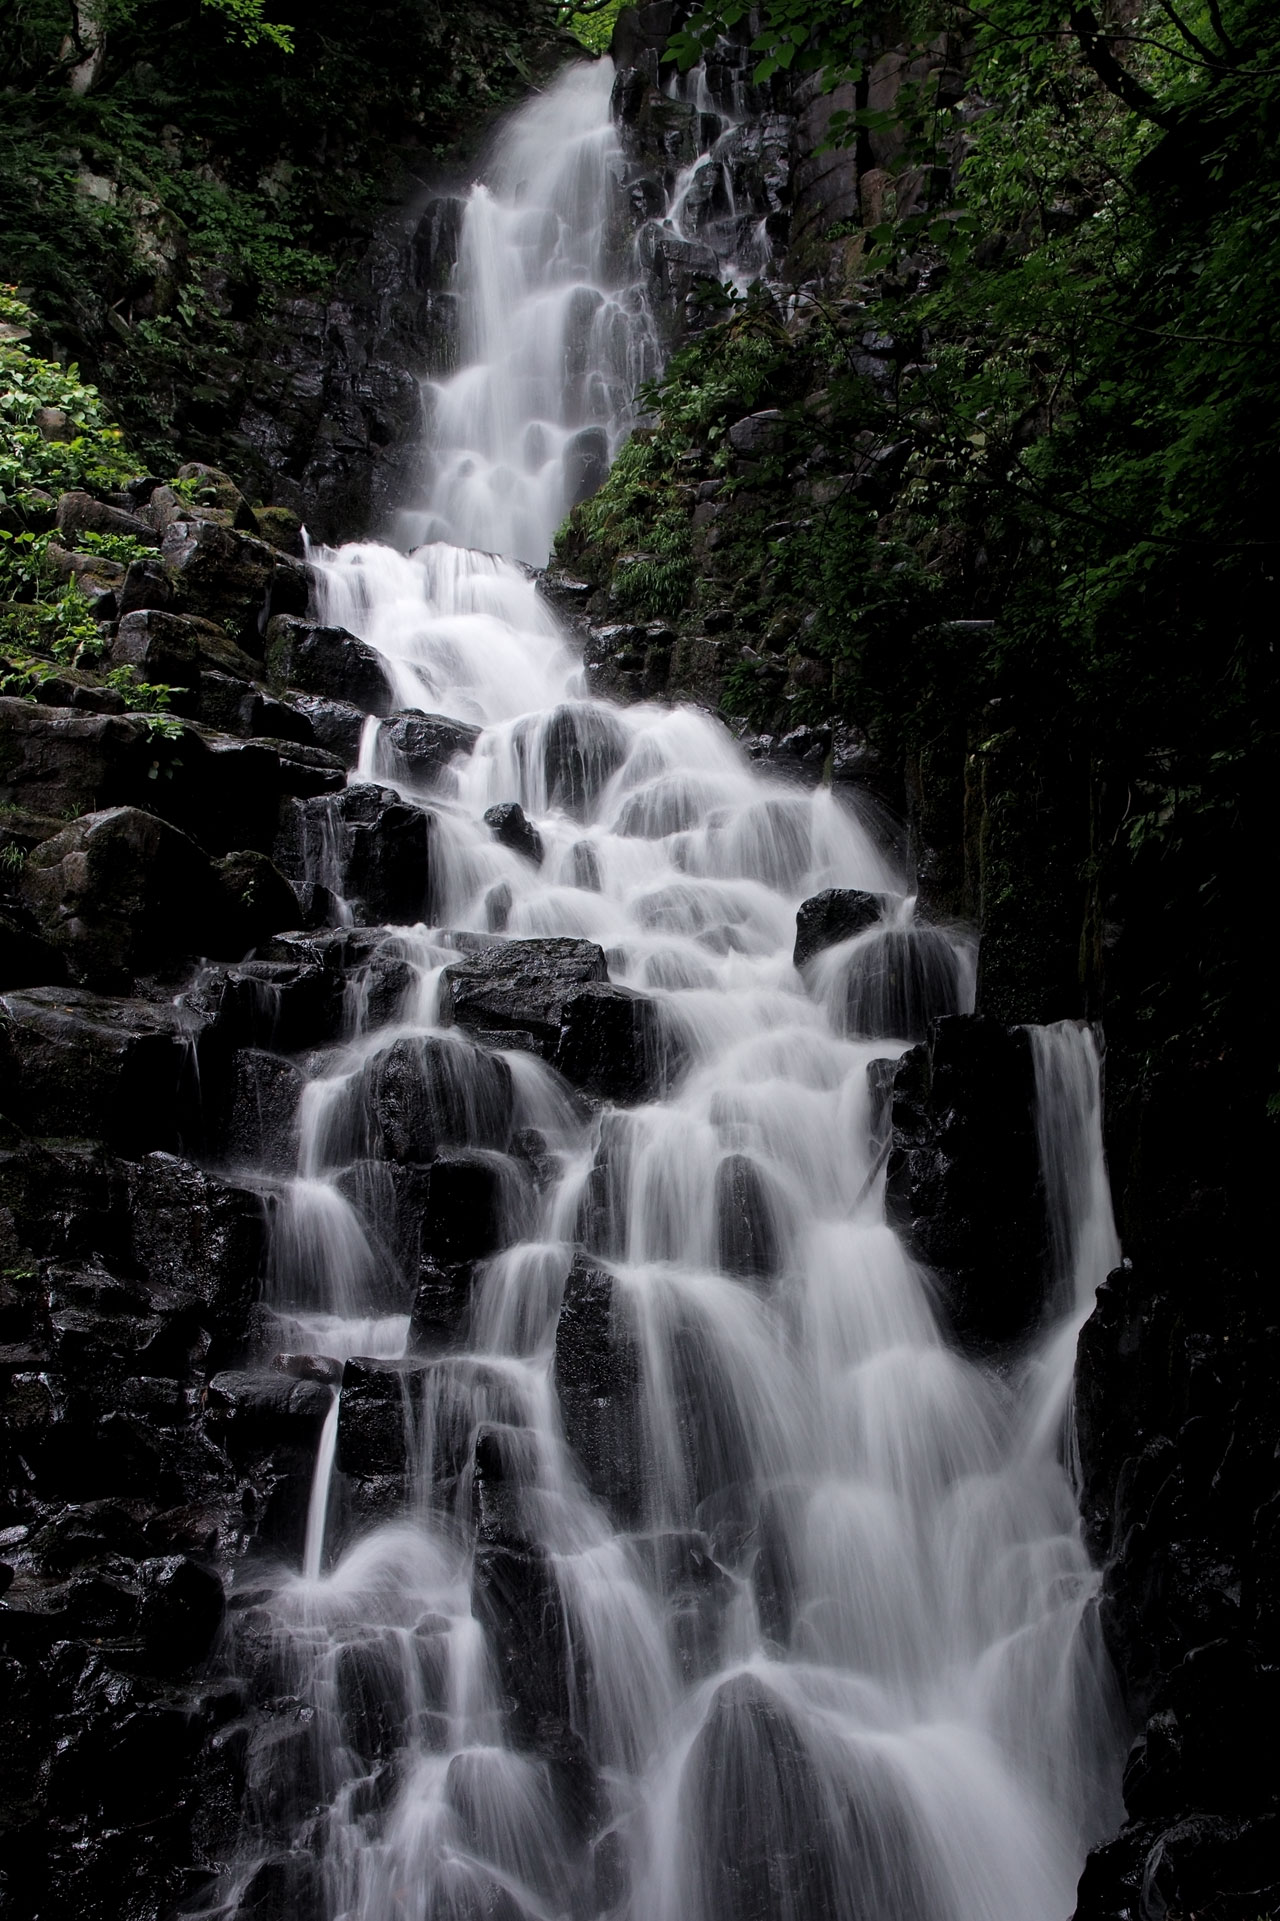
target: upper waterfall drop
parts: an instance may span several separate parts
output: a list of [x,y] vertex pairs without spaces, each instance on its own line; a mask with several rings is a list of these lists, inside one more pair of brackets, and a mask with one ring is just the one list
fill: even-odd
[[632,422],[636,389],[660,367],[659,339],[635,276],[634,247],[624,219],[622,155],[610,110],[613,65],[604,60],[571,68],[516,116],[496,150],[489,179],[472,188],[465,204],[458,266],[459,360],[457,371],[428,383],[427,400],[432,467],[422,537],[541,565],[567,508],[598,484]]

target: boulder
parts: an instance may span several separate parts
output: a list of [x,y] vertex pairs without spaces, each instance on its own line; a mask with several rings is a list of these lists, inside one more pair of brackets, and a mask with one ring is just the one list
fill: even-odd
[[422,1249],[429,1261],[448,1266],[481,1258],[495,1251],[506,1240],[504,1169],[500,1156],[477,1152],[443,1154],[429,1165],[422,1228]]
[[414,1425],[421,1407],[433,1363],[414,1357],[387,1360],[362,1357],[347,1360],[344,1367],[339,1417],[336,1460],[340,1473],[361,1478],[382,1475],[402,1476],[408,1471]]
[[1034,1070],[1027,1032],[981,1016],[942,1018],[931,1025],[928,1040],[902,1056],[895,1075],[886,1192],[887,1214],[913,1255],[934,1270],[957,1334],[975,1347],[993,1347],[1026,1336],[1041,1317],[1050,1280],[1049,1231],[1034,1113]]
[[493,1660],[498,1689],[513,1738],[522,1746],[537,1747],[571,1725],[572,1704],[569,1690],[570,1638],[563,1603],[548,1554],[537,1547],[482,1541],[477,1545],[472,1573],[472,1611],[484,1629]]
[[[174,696],[172,703],[173,711],[200,721],[204,726],[238,736],[315,747],[315,737],[307,716],[290,705],[223,671],[203,668],[193,676],[192,691]],[[335,766],[340,774],[348,763],[335,760],[323,764]]]
[[517,729],[515,743],[521,757],[536,757],[548,808],[559,809],[585,821],[604,786],[621,765],[628,749],[628,736],[618,718],[606,707],[580,702],[562,704],[549,715]]
[[785,420],[783,413],[777,409],[765,409],[750,415],[734,423],[728,430],[728,440],[735,453],[747,458],[756,458],[776,448],[782,439]]
[[544,852],[542,840],[536,827],[528,819],[517,802],[505,802],[486,809],[484,819],[496,841],[538,865],[542,863]]
[[832,888],[806,899],[797,910],[793,963],[798,968],[803,967],[816,954],[873,926],[883,918],[889,897],[857,890]]
[[634,990],[603,981],[584,984],[565,999],[560,1035],[552,1058],[555,1066],[571,1084],[590,1095],[624,1105],[648,1099],[670,1079],[675,1063],[674,1045],[663,1030],[658,1003]]
[[430,787],[437,785],[454,759],[471,754],[482,730],[471,724],[440,715],[402,712],[393,714],[382,722],[378,731],[378,747],[380,755],[392,757],[389,771],[413,783]]
[[367,715],[363,709],[349,702],[290,690],[286,698],[289,705],[308,726],[315,743],[339,758],[347,768],[354,767],[358,760],[362,735]]
[[464,1337],[469,1321],[475,1269],[472,1262],[427,1261],[422,1264],[412,1306],[407,1346],[410,1353],[431,1353],[457,1343]]
[[94,1138],[131,1154],[178,1147],[184,1129],[195,1125],[190,1030],[182,1013],[171,1004],[107,998],[76,988],[35,988],[3,996],[0,1012],[0,1107],[31,1134]]
[[184,1669],[205,1657],[221,1625],[224,1609],[223,1585],[215,1573],[181,1554],[145,1559],[139,1568],[142,1589],[138,1623],[148,1655],[162,1673]]
[[517,1046],[553,1059],[558,1046],[568,1000],[586,984],[608,982],[604,951],[592,942],[568,938],[504,942],[446,967],[440,987],[440,1017],[444,1023],[454,1022],[509,1046]]
[[639,1345],[628,1315],[617,1304],[618,1283],[613,1275],[581,1254],[576,1257],[566,1284],[556,1330],[553,1380],[565,1436],[592,1494],[607,1508],[618,1527],[633,1528],[643,1517],[646,1478],[640,1402],[641,1385]]
[[866,1767],[850,1792],[841,1793],[841,1824],[835,1830],[826,1814],[827,1796],[802,1726],[797,1724],[784,1700],[754,1673],[730,1677],[716,1691],[684,1765],[680,1802],[686,1811],[695,1906],[700,1913],[760,1921],[776,1915],[803,1916],[806,1921],[837,1921],[837,1916],[875,1916],[878,1921],[907,1921],[929,1909],[927,1886],[914,1855],[911,1823],[892,1796],[892,1776]]
[[148,546],[158,546],[157,534],[150,524],[127,510],[112,506],[83,491],[73,491],[61,495],[57,504],[57,530],[67,544],[72,545],[81,534],[88,532],[129,537]]
[[17,698],[0,696],[0,804],[62,819],[136,800],[143,793],[154,758],[149,731],[144,722],[133,716],[93,715],[42,706]]
[[268,940],[274,934],[297,926],[303,917],[296,893],[267,855],[251,848],[232,852],[214,863],[217,926],[215,938],[210,940],[208,949],[211,953],[240,955]]
[[236,1052],[220,1084],[206,1097],[203,1116],[205,1137],[218,1156],[233,1166],[285,1175],[297,1171],[297,1111],[306,1079],[294,1063],[266,1050],[245,1048]]
[[965,1014],[969,1000],[969,973],[961,954],[951,939],[941,930],[925,926],[873,930],[853,947],[844,964],[842,1017],[845,1032],[858,1039],[890,1038],[922,1041],[936,1018]]
[[202,668],[207,667],[238,681],[252,682],[260,671],[251,657],[217,624],[194,616],[183,616],[155,609],[133,611],[121,618],[111,650],[114,664],[135,667],[143,680],[190,687]]
[[715,1194],[719,1264],[723,1271],[745,1280],[761,1280],[776,1277],[781,1265],[778,1233],[767,1180],[757,1162],[745,1154],[730,1154],[721,1161],[716,1171]]
[[144,609],[167,610],[174,608],[178,596],[173,572],[159,556],[146,556],[134,560],[127,567],[123,584],[116,590],[117,612],[122,618]]
[[214,1375],[204,1393],[205,1416],[211,1427],[232,1447],[253,1446],[276,1439],[303,1445],[318,1434],[332,1406],[332,1389],[324,1384],[271,1372],[228,1370]]
[[510,1069],[502,1058],[444,1037],[431,1035],[419,1038],[403,1038],[371,1057],[362,1074],[364,1096],[382,1156],[396,1162],[426,1163],[443,1147],[506,1148],[510,1139],[513,1096]]
[[275,856],[286,877],[302,892],[308,886],[324,885],[338,898],[345,898],[359,921],[369,925],[412,924],[424,919],[429,910],[429,814],[385,788],[360,781],[333,795],[299,801],[282,811]]
[[446,968],[441,984],[441,1019],[469,1027],[493,1044],[533,1051],[554,1064],[573,1084],[602,1098],[625,1102],[646,1097],[671,1071],[656,1004],[637,992],[609,984],[603,951],[591,942],[563,938],[504,942]]
[[267,631],[266,666],[272,681],[315,695],[348,702],[367,714],[388,715],[392,706],[391,690],[378,651],[342,628],[317,625],[302,619],[282,615],[272,619]]
[[23,869],[22,892],[46,939],[62,954],[71,979],[107,992],[122,989],[138,973],[172,968],[184,957],[207,949],[228,929],[219,908],[217,883],[210,858],[179,829],[133,807],[120,807],[86,815],[34,850]]
[[302,615],[311,595],[307,568],[262,540],[204,518],[173,519],[162,534],[161,555],[174,581],[176,607],[213,618],[224,612],[242,621],[247,606],[257,608],[259,633],[275,615]]
[[243,1340],[257,1298],[266,1256],[266,1220],[261,1194],[168,1153],[152,1152],[128,1169],[128,1245],[132,1263],[152,1283],[184,1291],[199,1303],[202,1323],[217,1342],[234,1345]]

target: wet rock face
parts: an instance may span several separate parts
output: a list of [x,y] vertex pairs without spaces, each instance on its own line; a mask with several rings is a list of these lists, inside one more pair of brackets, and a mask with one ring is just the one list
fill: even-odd
[[173,965],[180,957],[210,948],[219,918],[215,906],[218,891],[211,860],[192,840],[166,823],[132,808],[120,808],[85,816],[33,851],[22,874],[23,893],[47,940],[62,953],[72,980],[107,990],[127,985],[135,974]]
[[413,924],[427,917],[429,909],[429,855],[430,815],[387,789],[361,781],[334,795],[313,797],[282,808],[274,846],[276,863],[295,888],[312,921],[339,917],[316,898],[316,890],[323,887],[330,901],[343,896],[363,925]]
[[590,1488],[623,1527],[636,1525],[644,1510],[644,1488],[639,1351],[633,1327],[617,1299],[619,1284],[613,1275],[581,1255],[576,1258],[566,1285],[556,1331],[554,1381],[566,1438]]
[[1122,1784],[1129,1822],[1117,1839],[1091,1854],[1080,1888],[1080,1921],[1106,1921],[1122,1912],[1204,1913],[1231,1918],[1270,1913],[1280,1896],[1276,1808],[1280,1793],[1280,1762],[1254,1738],[1258,1717],[1274,1697],[1274,1650],[1280,1627],[1280,1510],[1274,1467],[1280,1432],[1271,1385],[1279,1358],[1275,1328],[1258,1326],[1259,1270],[1229,1272],[1207,1287],[1203,1265],[1172,1252],[1119,1268],[1099,1291],[1096,1309],[1081,1331],[1076,1369],[1076,1412],[1083,1517],[1091,1550],[1104,1567],[1099,1619],[1135,1731]]
[[603,950],[589,941],[561,938],[504,942],[446,969],[441,983],[441,1017],[465,1027],[492,1046],[520,1048],[541,1055],[584,1092],[619,1101],[641,1099],[659,1083],[664,1071],[664,1045],[654,1004],[644,996],[609,983]]
[[793,959],[796,968],[802,967],[818,953],[875,925],[883,917],[886,897],[852,889],[827,889],[803,902],[797,911],[796,922],[797,928]]
[[1048,1275],[1048,1226],[1033,1113],[1034,1073],[1027,1033],[979,1016],[939,1019],[931,1025],[928,1039],[901,1057],[894,1079],[886,1194],[887,1213],[913,1253],[937,1274],[953,1325],[963,1341],[978,1347],[997,1347],[1028,1335],[1043,1311]]
[[266,637],[266,665],[271,678],[280,685],[295,687],[305,693],[348,702],[366,714],[385,715],[391,711],[392,697],[381,659],[376,650],[342,628],[315,625],[298,618],[281,615],[271,620]]
[[[255,1499],[215,1440],[201,1396],[207,1374],[242,1355],[260,1282],[265,1236],[260,1197],[168,1154],[126,1160],[101,1146],[26,1142],[0,1152],[0,1548],[7,1576],[0,1645],[6,1712],[5,1756],[0,1766],[0,1872],[9,1895],[40,1887],[41,1912],[156,1913],[178,1899],[214,1830],[218,1793],[209,1761],[218,1728],[238,1713],[239,1695],[206,1668],[223,1620],[222,1564],[253,1517]],[[121,1906],[124,1888],[137,1892],[135,1906]]]
[[437,786],[453,759],[471,754],[480,733],[480,728],[445,716],[405,712],[393,714],[381,724],[378,736],[379,749],[392,755],[408,780],[428,787]]

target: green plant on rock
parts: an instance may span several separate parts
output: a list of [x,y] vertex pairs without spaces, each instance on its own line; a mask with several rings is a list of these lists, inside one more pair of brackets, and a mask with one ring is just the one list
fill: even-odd
[[134,470],[120,429],[112,423],[96,387],[81,381],[75,367],[64,368],[33,353],[21,332],[34,323],[34,317],[12,288],[5,288],[0,315],[12,332],[0,338],[0,507],[21,510],[39,493],[54,494],[70,489],[118,487]]
[[77,551],[97,556],[127,566],[134,561],[154,554],[154,547],[134,536],[86,531],[75,536],[75,547]]

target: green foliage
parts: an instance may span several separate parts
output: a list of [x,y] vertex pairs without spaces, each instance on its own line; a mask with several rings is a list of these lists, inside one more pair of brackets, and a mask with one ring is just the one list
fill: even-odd
[[134,561],[154,554],[154,548],[132,536],[86,531],[76,535],[76,551],[100,556],[126,566]]
[[560,21],[581,45],[591,53],[601,55],[607,52],[617,18],[627,0],[589,0],[588,4],[577,6],[568,1],[560,10]]
[[151,683],[137,679],[131,667],[123,666],[111,670],[103,676],[103,684],[120,694],[129,710],[141,713],[164,713],[170,706],[173,694],[184,690],[165,683]]
[[479,137],[488,116],[528,83],[531,60],[544,60],[555,41],[555,0],[388,0],[377,8],[353,9],[332,0],[274,6],[270,0],[97,0],[102,57],[85,92],[67,84],[73,67],[90,51],[88,30],[72,45],[77,17],[70,0],[0,0],[0,273],[32,290],[48,345],[86,367],[112,396],[136,449],[158,470],[180,446],[231,459],[216,437],[233,430],[247,363],[271,359],[270,318],[281,296],[321,294],[367,244],[370,223],[411,172]]
[[[14,331],[9,338],[0,337],[0,507],[19,506],[34,490],[55,493],[83,487],[112,487],[127,478],[132,469],[120,429],[111,423],[96,388],[80,381],[76,367],[64,368],[33,353],[18,331],[34,325],[34,317],[12,288],[0,287],[0,320]],[[66,438],[46,438],[36,418],[45,409],[55,409],[66,415],[66,425],[59,430]]]
[[293,25],[265,20],[263,13],[264,0],[202,0],[203,4],[224,18],[229,29],[248,47],[264,44],[283,52],[293,52]]

